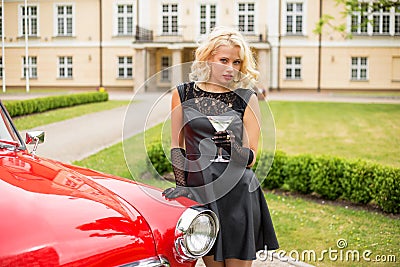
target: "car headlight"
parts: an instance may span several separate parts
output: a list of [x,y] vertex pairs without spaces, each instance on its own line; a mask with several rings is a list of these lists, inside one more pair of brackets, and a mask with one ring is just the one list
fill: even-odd
[[181,216],[177,224],[175,234],[175,250],[182,260],[193,260],[201,257],[207,254],[215,243],[219,229],[219,222],[215,213],[207,209],[199,207],[187,209]]

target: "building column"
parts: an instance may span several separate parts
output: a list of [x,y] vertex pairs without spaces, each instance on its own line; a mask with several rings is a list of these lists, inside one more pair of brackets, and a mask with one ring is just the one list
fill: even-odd
[[182,77],[182,49],[180,48],[173,48],[172,51],[172,63],[171,76],[172,74],[171,81],[171,86],[173,87],[183,82]]
[[144,48],[137,48],[136,47],[135,52],[134,71],[135,69],[134,76],[134,86],[133,91],[138,91],[143,86],[146,79],[146,66],[147,62],[146,61],[145,54],[146,52]]
[[279,65],[280,67],[279,60],[279,50],[280,48],[276,46],[273,46],[271,49],[271,57],[270,55],[271,61],[271,65],[270,63],[271,71],[270,69],[271,76],[270,85],[270,89],[275,90],[279,89],[279,83],[278,78],[279,80]]
[[270,78],[271,80],[270,73],[270,61],[268,57],[268,53],[267,49],[259,49],[258,52],[258,69],[260,73],[259,82],[259,87],[268,90],[268,89],[270,85]]

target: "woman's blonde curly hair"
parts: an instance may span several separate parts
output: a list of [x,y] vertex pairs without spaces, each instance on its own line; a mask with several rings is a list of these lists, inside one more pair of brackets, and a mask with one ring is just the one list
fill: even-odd
[[191,72],[189,76],[192,81],[208,81],[210,73],[210,68],[206,61],[211,57],[216,54],[216,51],[219,47],[224,45],[229,46],[237,46],[241,49],[239,55],[242,62],[240,73],[240,79],[235,81],[234,87],[248,88],[251,83],[254,86],[258,79],[259,73],[256,68],[256,62],[249,46],[242,34],[238,31],[234,29],[220,26],[213,29],[213,31],[209,34],[205,40],[201,42],[195,53],[195,59],[191,67]]

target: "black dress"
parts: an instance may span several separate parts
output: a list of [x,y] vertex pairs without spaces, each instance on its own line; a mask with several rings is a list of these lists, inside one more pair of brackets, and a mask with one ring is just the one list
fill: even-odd
[[[247,89],[238,89],[224,93],[213,93],[202,90],[193,82],[178,86],[178,90],[183,109],[184,131],[187,160],[185,165],[187,184],[195,196],[196,200],[206,205],[216,213],[220,221],[220,231],[216,243],[208,255],[214,255],[214,260],[221,261],[231,258],[243,260],[255,260],[257,251],[266,249],[274,250],[279,247],[266,201],[260,186],[250,186],[251,183],[259,183],[253,171],[242,164],[231,160],[229,163],[212,162],[217,153],[217,148],[211,139],[214,135],[215,131],[207,117],[216,115],[233,116],[233,120],[228,129],[234,133],[236,141],[241,143],[241,139],[243,132],[243,115],[249,100],[254,91]],[[224,158],[229,159],[229,152],[223,151]]]

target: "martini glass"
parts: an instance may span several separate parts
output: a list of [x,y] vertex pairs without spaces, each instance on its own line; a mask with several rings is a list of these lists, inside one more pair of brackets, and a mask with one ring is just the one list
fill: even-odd
[[[234,116],[229,116],[219,115],[217,116],[207,116],[208,120],[209,120],[213,127],[217,132],[220,131],[225,131],[234,119]],[[224,159],[222,156],[222,149],[220,146],[218,149],[218,157],[215,159],[210,160],[213,162],[229,162],[229,160]]]

